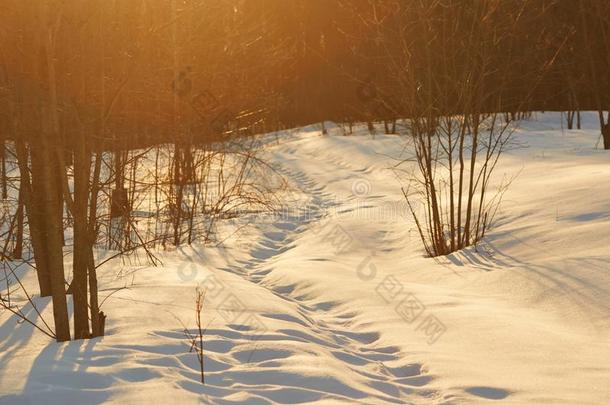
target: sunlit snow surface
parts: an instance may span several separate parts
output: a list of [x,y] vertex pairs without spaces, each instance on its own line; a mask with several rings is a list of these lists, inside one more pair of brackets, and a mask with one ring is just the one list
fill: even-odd
[[[58,345],[6,312],[0,313],[0,403],[52,403],[244,404],[345,403],[486,404],[492,402],[518,404],[607,404],[610,397],[610,152],[595,149],[599,132],[596,114],[586,114],[584,130],[562,130],[560,115],[548,113],[521,123],[514,135],[515,147],[504,155],[497,169],[496,179],[516,177],[506,194],[495,225],[481,245],[438,260],[424,258],[414,223],[406,213],[398,180],[391,170],[406,144],[406,138],[388,135],[369,136],[360,126],[354,136],[342,136],[341,129],[328,124],[330,136],[322,136],[314,127],[270,136],[266,154],[291,184],[282,214],[248,217],[252,224],[239,238],[231,238],[219,247],[194,246],[159,252],[163,267],[130,267],[117,260],[101,267],[100,299],[112,293],[102,308],[108,314],[107,337]],[[196,355],[190,352],[181,322],[194,329],[194,294],[197,285],[207,288],[205,314],[206,386],[201,385]],[[53,320],[49,301],[35,299],[45,318]],[[23,282],[35,289],[35,274],[26,274]],[[34,318],[33,309],[26,305],[24,312]]]

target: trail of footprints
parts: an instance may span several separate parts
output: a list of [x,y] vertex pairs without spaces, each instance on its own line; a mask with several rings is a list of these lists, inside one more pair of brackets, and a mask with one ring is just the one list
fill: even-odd
[[[199,366],[194,355],[185,352],[183,332],[156,332],[159,337],[171,340],[171,344],[163,346],[163,356],[159,358],[154,348],[141,347],[137,349],[149,353],[141,362],[150,366],[168,367],[181,375],[179,386],[202,395],[203,403],[220,404],[243,404],[302,403],[323,399],[332,399],[339,402],[372,404],[387,403],[419,403],[442,402],[436,391],[426,387],[432,379],[419,364],[409,364],[396,346],[379,346],[379,334],[375,332],[354,332],[350,327],[357,313],[340,310],[340,303],[332,302],[314,303],[304,297],[295,296],[294,286],[268,286],[264,280],[269,271],[265,265],[274,258],[290,249],[295,237],[308,230],[310,224],[320,219],[333,200],[332,196],[301,172],[294,172],[282,167],[282,174],[294,181],[310,198],[308,216],[292,215],[282,217],[274,224],[275,230],[265,232],[265,239],[250,251],[251,259],[222,270],[238,274],[247,280],[264,288],[297,308],[298,317],[282,313],[260,314],[262,321],[266,318],[284,321],[288,327],[277,330],[254,331],[239,325],[230,325],[228,330],[212,329],[206,330],[205,351],[206,386],[199,384]],[[326,351],[352,373],[359,375],[365,390],[351,387],[333,375],[299,375],[282,369],[282,360],[297,356],[317,356],[313,348]]]

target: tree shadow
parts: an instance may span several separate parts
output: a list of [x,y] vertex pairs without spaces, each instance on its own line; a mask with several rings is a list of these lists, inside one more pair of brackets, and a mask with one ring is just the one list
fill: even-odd
[[51,343],[42,350],[33,362],[22,393],[23,394],[13,396],[21,402],[60,404],[73,403],[99,404],[107,401],[110,396],[109,389],[115,380],[112,375],[88,371],[88,367],[113,366],[121,361],[120,352],[105,351],[96,351],[95,346],[99,338],[86,340],[80,340],[63,343]]
[[[556,291],[570,300],[583,314],[591,325],[597,330],[603,327],[607,327],[610,322],[610,302],[607,297],[610,296],[610,257],[604,256],[561,257],[554,258],[550,257],[541,264],[526,261],[508,253],[502,249],[493,241],[486,241],[486,245],[490,250],[494,258],[506,268],[515,268],[515,274],[543,287],[547,291]],[[521,244],[538,251],[541,249],[530,245],[511,236]]]
[[[18,316],[13,314],[4,321],[0,327],[0,337],[4,337],[0,347],[0,364],[7,364],[8,360],[23,347],[27,345],[34,333],[41,333],[32,325],[24,321]],[[38,313],[30,302],[25,306],[21,308],[23,315],[33,323],[40,324],[38,312],[42,313],[49,304],[51,299],[42,298],[34,300]],[[3,373],[9,371],[0,367],[0,382],[2,379]]]

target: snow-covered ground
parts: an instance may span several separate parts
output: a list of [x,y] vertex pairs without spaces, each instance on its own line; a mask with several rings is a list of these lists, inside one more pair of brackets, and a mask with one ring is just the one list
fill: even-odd
[[[398,136],[358,134],[344,137],[337,127],[326,137],[311,128],[282,135],[269,144],[267,153],[292,185],[291,203],[282,214],[249,218],[253,223],[239,239],[230,239],[221,247],[186,247],[159,253],[163,267],[123,267],[120,260],[103,266],[101,280],[103,310],[108,314],[107,337],[58,345],[5,312],[0,313],[0,403],[160,403],[250,404],[337,403],[353,404],[416,403],[469,404],[497,402],[520,404],[610,404],[610,153],[594,149],[599,135],[595,115],[587,115],[584,130],[563,131],[559,114],[538,114],[535,119],[522,122],[514,137],[521,146],[504,154],[496,177],[518,175],[507,192],[495,227],[489,231],[484,244],[439,260],[425,258],[413,222],[406,212],[399,184],[390,168],[406,143]],[[196,354],[190,353],[182,324],[195,328],[194,299],[196,286],[206,288],[205,386],[200,383]],[[48,320],[52,305],[38,299]]]

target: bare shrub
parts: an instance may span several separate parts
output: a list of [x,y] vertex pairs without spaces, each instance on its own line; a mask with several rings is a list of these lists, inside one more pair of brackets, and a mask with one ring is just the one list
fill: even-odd
[[[451,117],[443,117],[436,119],[417,118],[412,120],[411,129],[414,145],[417,168],[410,178],[409,188],[403,192],[415,221],[426,252],[431,256],[445,255],[476,243],[483,238],[493,219],[501,201],[502,195],[509,183],[504,183],[494,190],[491,186],[490,181],[498,160],[509,144],[512,132],[511,124],[501,120],[497,114]],[[423,205],[423,209],[417,210],[413,202],[414,195]]]
[[202,324],[202,318],[203,306],[205,299],[205,292],[198,288],[196,291],[195,306],[195,315],[196,328],[194,332],[193,332],[183,325],[185,335],[188,340],[190,348],[188,352],[196,352],[197,357],[200,368],[201,383],[205,385],[204,364],[204,355],[203,340],[206,330]]
[[[399,113],[408,119],[407,133],[411,134],[413,153],[406,161],[415,163],[415,170],[409,172],[409,185],[403,192],[411,211],[427,254],[431,256],[445,255],[476,243],[485,235],[497,209],[507,183],[493,190],[492,176],[498,160],[509,144],[513,121],[519,117],[553,64],[559,51],[553,45],[536,52],[522,52],[524,33],[534,22],[544,21],[548,10],[529,0],[516,8],[508,7],[506,2],[495,0],[483,0],[466,4],[459,1],[437,2],[413,1],[406,8],[396,7],[397,13],[387,15],[383,24],[373,18],[365,21],[381,38],[392,38],[376,48],[388,72],[374,77],[368,85],[372,90],[367,98],[379,116],[396,117]],[[534,30],[529,37],[534,44],[550,42],[545,31]],[[515,66],[528,63],[532,66],[515,80]],[[421,209],[415,206],[415,202],[421,203]]]

